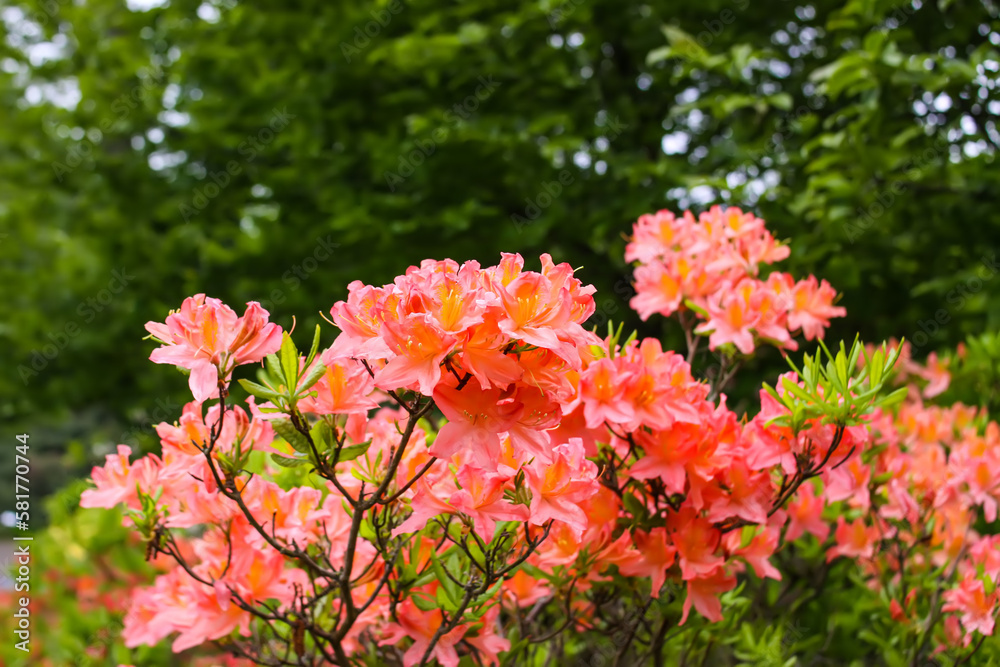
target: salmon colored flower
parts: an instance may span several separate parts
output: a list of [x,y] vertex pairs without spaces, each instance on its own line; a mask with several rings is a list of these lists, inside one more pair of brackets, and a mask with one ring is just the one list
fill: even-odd
[[710,348],[714,349],[726,344],[734,344],[743,354],[751,354],[755,348],[753,331],[757,324],[760,316],[753,308],[748,299],[752,284],[745,283],[742,290],[737,286],[735,291],[725,294],[719,303],[709,303],[707,307],[709,319],[695,329],[695,333],[709,333]]
[[821,496],[817,496],[813,485],[807,482],[798,491],[795,497],[789,504],[787,510],[789,521],[785,536],[786,541],[790,542],[796,540],[805,533],[813,534],[820,542],[824,542],[829,535],[830,527],[821,517],[825,506]]
[[361,362],[351,358],[339,357],[329,348],[318,359],[327,369],[311,390],[317,395],[304,397],[297,405],[302,412],[321,415],[334,414],[366,414],[372,409],[377,408],[379,404],[374,396],[375,384],[371,375]]
[[543,580],[534,578],[523,569],[519,569],[510,577],[504,580],[503,589],[505,596],[513,601],[520,608],[530,607],[540,600],[552,594],[551,587]]
[[462,390],[442,384],[436,388],[434,396],[436,404],[448,419],[438,435],[431,449],[434,455],[443,458],[450,457],[463,450],[471,453],[474,460],[483,467],[495,466],[500,459],[501,434],[513,426],[516,408],[500,389],[483,390],[477,385],[468,384]]
[[964,577],[956,588],[945,591],[943,598],[945,602],[942,608],[944,612],[958,612],[962,628],[968,633],[965,644],[968,645],[972,633],[977,631],[988,636],[993,634],[995,620],[1000,592],[996,591],[986,595],[983,581],[970,574]]
[[[420,664],[425,653],[430,646],[432,639],[444,621],[443,612],[438,609],[427,612],[420,611],[411,599],[406,599],[397,608],[396,615],[398,622],[387,624],[382,631],[381,645],[396,644],[405,639],[410,639],[412,643],[403,655],[403,666],[410,667]],[[462,638],[468,627],[463,624],[443,634],[435,644],[430,655],[445,667],[457,667],[459,659],[455,646]]]
[[630,576],[650,577],[652,586],[651,597],[658,598],[662,587],[666,580],[666,572],[675,562],[676,548],[671,544],[666,528],[655,528],[647,533],[637,531],[633,537],[636,550],[635,558],[621,564],[620,569],[623,574]]
[[238,365],[259,362],[267,355],[278,350],[281,344],[281,330],[276,324],[268,323],[268,313],[256,302],[250,302],[244,315],[240,317],[230,308],[217,299],[199,294],[185,299],[179,311],[171,313],[164,323],[148,322],[145,327],[162,345],[149,356],[153,362],[170,364],[191,370],[189,384],[196,401],[200,402],[218,395],[218,383],[228,383],[231,372]]
[[790,328],[795,329],[801,328],[807,340],[811,340],[822,337],[824,329],[829,326],[829,320],[833,317],[843,317],[847,311],[842,307],[834,307],[832,304],[836,296],[836,291],[824,280],[818,283],[815,277],[811,276],[795,285],[793,292],[794,304],[790,310],[788,318]]
[[138,488],[148,494],[152,494],[158,486],[159,469],[161,464],[160,460],[152,455],[140,459],[130,465],[131,448],[125,445],[117,445],[117,454],[108,454],[104,467],[93,467],[92,478],[97,488],[83,491],[80,503],[82,507],[111,509],[121,503],[134,508],[138,506]]
[[680,511],[672,513],[668,516],[667,529],[676,548],[683,580],[689,580],[710,574],[723,565],[724,561],[717,551],[721,543],[722,535],[708,520],[699,516],[692,508],[684,507]]
[[683,625],[686,621],[692,606],[703,616],[710,621],[717,622],[723,619],[722,608],[718,596],[722,593],[732,590],[736,586],[737,580],[735,576],[727,575],[722,567],[717,567],[707,574],[686,580],[687,592],[679,624]]
[[527,481],[532,493],[529,522],[533,525],[543,525],[546,521],[553,520],[564,522],[579,535],[585,531],[588,524],[587,517],[580,504],[597,490],[597,466],[585,458],[582,441],[573,438],[569,443],[558,446],[553,451],[552,463],[546,464],[537,461],[525,467]]
[[415,387],[424,395],[431,396],[441,377],[441,363],[454,348],[457,342],[456,338],[440,329],[429,315],[415,312],[400,320],[388,320],[383,323],[382,335],[388,348],[394,355],[385,366],[376,372],[375,383],[380,389],[391,389]]
[[528,517],[528,508],[523,505],[515,505],[504,499],[504,492],[511,477],[498,473],[493,473],[467,465],[460,468],[456,476],[462,488],[451,495],[450,504],[459,512],[469,517],[473,520],[477,533],[487,542],[492,541],[496,521],[525,521]]
[[832,560],[838,556],[842,556],[850,558],[871,558],[874,552],[875,546],[879,539],[879,532],[877,528],[866,526],[864,519],[857,519],[849,523],[841,515],[838,519],[835,535],[836,545],[827,552],[827,561]]
[[[474,261],[425,260],[381,287],[350,283],[347,298],[330,309],[340,335],[314,362],[326,369],[291,407],[203,403],[225,387],[236,364],[255,362],[280,347],[281,332],[253,302],[242,319],[218,301],[198,294],[150,331],[164,343],[153,360],[189,368],[194,395],[177,422],[157,425],[163,452],[130,462],[126,446],[93,471],[95,487],[82,494],[84,507],[138,506],[139,493],[158,493],[154,547],[176,549],[183,563],[159,553],[155,583],[133,594],[123,636],[128,647],[171,639],[174,650],[259,635],[279,649],[317,638],[300,624],[274,636],[245,603],[291,618],[332,620],[338,652],[357,662],[379,644],[406,667],[428,660],[448,666],[518,661],[504,633],[514,626],[520,639],[569,612],[564,628],[597,627],[606,594],[685,587],[681,624],[693,609],[713,623],[724,618],[721,597],[747,575],[782,580],[776,555],[783,543],[810,533],[825,541],[832,529],[822,515],[837,516],[835,543],[826,556],[857,559],[859,576],[894,587],[909,573],[890,569],[892,550],[875,550],[882,541],[899,540],[918,577],[954,560],[961,584],[945,594],[947,632],[990,632],[998,594],[987,579],[1000,573],[999,541],[974,533],[980,517],[994,518],[1000,493],[989,472],[1000,465],[1000,428],[969,407],[926,407],[917,391],[900,407],[885,407],[838,427],[837,418],[805,410],[804,423],[789,423],[787,406],[767,392],[744,419],[707,383],[696,380],[686,358],[653,339],[602,340],[582,326],[595,313],[594,288],[581,282],[570,267],[542,254],[538,271],[527,270],[521,255],[506,254],[491,268]],[[715,207],[697,216],[663,211],[639,218],[625,258],[637,263],[634,305],[643,317],[681,312],[686,333],[707,335],[710,349],[729,345],[747,355],[763,344],[794,350],[796,334],[817,338],[842,310],[831,287],[811,276],[801,282],[767,267],[790,253],[752,212]],[[910,359],[907,373],[939,391],[944,377],[935,359],[924,369]],[[911,598],[888,613],[896,618],[915,617]],[[83,580],[77,588],[88,606],[98,588]],[[278,430],[284,436],[274,457],[262,457]],[[793,373],[779,379],[803,386]]]

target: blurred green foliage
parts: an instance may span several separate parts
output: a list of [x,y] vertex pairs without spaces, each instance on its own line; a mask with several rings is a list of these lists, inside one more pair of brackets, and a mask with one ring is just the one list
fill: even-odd
[[[123,613],[131,594],[130,586],[152,582],[154,570],[143,560],[143,550],[131,530],[122,525],[123,511],[85,510],[78,507],[80,494],[87,484],[79,481],[64,488],[46,500],[51,523],[44,532],[36,533],[28,545],[30,551],[28,591],[15,592],[10,582],[0,580],[0,596],[26,597],[30,600],[31,622],[30,656],[15,648],[16,639],[0,644],[0,664],[16,667],[52,666],[93,667],[124,664],[147,665],[189,665],[190,656],[172,656],[167,643],[154,648],[125,649],[121,639]],[[16,619],[9,612],[0,616],[0,628],[7,637],[14,637]],[[13,576],[18,562],[0,562],[4,576]],[[12,601],[4,601],[3,608],[11,610],[21,607]]]
[[942,398],[942,402],[960,401],[967,404],[988,407],[995,416],[1000,400],[1000,344],[1000,336],[996,333],[989,332],[978,335],[970,336],[964,343],[964,352],[952,355],[949,360],[949,368],[952,378],[952,383],[948,391]]
[[150,365],[142,323],[162,318],[186,296],[203,291],[233,304],[259,299],[282,326],[312,326],[354,279],[382,283],[425,257],[495,261],[501,251],[522,252],[532,264],[543,251],[582,268],[581,277],[599,287],[597,323],[614,316],[679,345],[679,331],[641,324],[625,306],[631,289],[622,236],[641,212],[732,203],[757,211],[794,252],[782,268],[827,278],[843,294],[849,317],[834,324],[831,339],[908,337],[919,355],[1000,325],[1000,283],[989,273],[1000,238],[996,167],[1000,25],[995,3],[984,0],[924,0],[625,2],[621,0],[298,2],[10,0],[2,11],[0,62],[0,276],[7,296],[0,305],[0,420],[32,435],[35,492],[44,495],[116,442],[150,446],[153,423],[178,416],[186,384],[169,369]]

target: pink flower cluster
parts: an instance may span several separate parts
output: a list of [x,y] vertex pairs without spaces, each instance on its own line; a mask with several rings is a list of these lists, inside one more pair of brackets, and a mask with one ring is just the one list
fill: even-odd
[[446,359],[471,373],[484,391],[497,387],[505,387],[533,371],[509,356],[512,346],[529,346],[541,350],[535,363],[545,370],[580,368],[580,350],[597,340],[580,326],[594,311],[593,286],[583,286],[568,264],[555,265],[547,254],[542,256],[542,272],[523,271],[523,259],[518,255],[504,254],[500,265],[483,270],[476,261],[460,266],[452,260],[425,260],[420,267],[412,267],[392,284],[380,288],[364,285],[356,281],[349,286],[349,300],[335,304],[331,312],[334,322],[342,332],[332,348],[337,355],[376,363],[375,384],[381,388],[413,387],[430,397],[440,383]]
[[773,272],[764,279],[758,278],[761,268],[789,256],[789,248],[778,243],[765,227],[764,221],[735,207],[724,209],[716,206],[696,218],[687,210],[680,218],[666,210],[641,216],[634,227],[634,237],[626,248],[625,261],[636,262],[635,277],[636,294],[630,304],[645,321],[655,312],[668,317],[677,311],[693,310],[702,322],[694,331],[708,335],[711,349],[731,343],[743,354],[750,354],[762,340],[788,350],[798,349],[793,337],[800,331],[809,340],[821,337],[831,318],[844,316],[846,310],[832,305],[837,294],[826,281],[819,282],[813,276],[797,282],[787,273]]

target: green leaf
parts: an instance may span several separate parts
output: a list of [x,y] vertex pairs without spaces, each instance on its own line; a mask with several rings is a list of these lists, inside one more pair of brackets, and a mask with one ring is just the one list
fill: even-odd
[[740,550],[746,548],[754,538],[757,533],[758,526],[754,525],[751,525],[742,527],[741,532]]
[[265,360],[268,373],[271,377],[272,383],[284,383],[284,374],[282,370],[280,360],[276,354],[273,353],[266,356]]
[[811,403],[814,398],[795,382],[786,377],[782,379],[782,386],[786,392],[792,394],[806,403]]
[[907,387],[903,387],[894,391],[883,398],[878,403],[879,405],[885,407],[892,407],[902,402],[906,397],[909,391]]
[[858,367],[858,363],[860,356],[864,350],[864,346],[859,343],[859,336],[856,335],[854,342],[853,342],[848,363],[849,368],[853,371]]
[[469,615],[470,621],[478,620],[483,615],[494,605],[490,604],[498,602],[497,594],[503,584],[503,580],[501,580],[488,589],[488,590],[473,601],[472,606],[477,608],[475,612]]
[[768,97],[767,100],[770,104],[776,108],[787,111],[791,109],[793,101],[792,96],[787,93],[779,93]]
[[301,396],[320,380],[327,369],[322,363],[316,363],[310,370],[302,380],[297,389],[297,394]]
[[373,440],[370,440],[363,443],[343,447],[340,452],[337,461],[338,463],[350,461],[355,459],[365,454],[369,448]]
[[684,299],[684,305],[699,315],[706,318],[709,317],[709,313],[704,309],[689,299]]
[[445,598],[447,602],[454,604],[458,602],[458,598],[453,597],[452,593],[455,587],[455,584],[448,575],[436,554],[431,556],[431,567],[438,581],[441,585],[438,589],[438,600],[441,601],[441,593],[445,593]]
[[631,493],[625,493],[622,498],[625,509],[631,513],[635,517],[640,520],[645,519],[648,515],[648,508]]
[[[670,44],[672,48],[668,55],[689,58],[695,60],[703,60],[708,56],[708,52],[696,41],[694,37],[677,26],[669,25],[664,25],[661,29]],[[656,53],[658,58],[662,58],[665,54]]]
[[501,667],[513,667],[522,663],[523,657],[519,654],[530,645],[530,638],[525,638],[516,642],[512,642],[510,650],[502,655],[501,660]]
[[881,348],[876,350],[872,356],[871,360],[865,364],[869,370],[869,386],[877,389],[881,387],[884,369],[884,352]]
[[437,603],[422,592],[414,591],[411,596],[412,599],[415,606],[422,611],[428,612],[436,610],[439,608]]
[[848,370],[847,358],[842,348],[835,358],[835,366],[840,384],[845,390],[848,386],[850,377]]
[[332,430],[330,426],[325,420],[322,419],[314,425],[310,431],[310,436],[317,450],[323,452],[332,450],[335,446]]
[[295,427],[289,418],[271,420],[271,423],[276,433],[293,447],[297,451],[301,453],[309,453],[311,450],[308,439],[300,432]]
[[589,346],[590,351],[595,359],[601,359],[606,356],[605,351],[602,346],[594,344]]
[[449,594],[447,585],[443,585],[438,587],[436,593],[436,600],[441,609],[451,612],[457,610],[458,604],[458,600],[453,600]]
[[469,554],[475,562],[482,566],[485,565],[485,555],[476,540],[469,540],[468,545]]
[[422,574],[415,578],[409,585],[414,588],[418,588],[436,580],[436,575],[432,570],[428,569]]
[[377,534],[375,529],[370,520],[364,520],[359,527],[359,533],[362,538],[370,542],[375,542],[377,538]]

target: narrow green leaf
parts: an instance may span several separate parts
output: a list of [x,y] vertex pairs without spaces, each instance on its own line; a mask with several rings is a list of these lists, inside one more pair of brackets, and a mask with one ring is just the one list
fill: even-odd
[[817,342],[825,354],[828,359],[833,360],[834,356],[826,345],[822,338],[816,338]]
[[280,361],[285,381],[287,387],[292,388],[297,386],[297,382],[299,370],[299,355],[294,343],[288,333],[284,331],[280,352]]
[[853,397],[853,403],[857,405],[862,405],[872,400],[880,392],[878,387],[874,388],[870,387],[865,391]]
[[869,382],[869,386],[874,389],[880,389],[885,368],[884,350],[878,349],[873,355],[871,360],[867,365],[870,377]]
[[891,357],[887,364],[886,368],[886,372],[887,372],[894,367],[901,353],[903,344],[905,343],[905,338],[900,340],[899,344],[893,352]]
[[437,589],[436,596],[436,601],[441,608],[449,612],[454,612],[457,608],[458,602],[451,599],[446,586],[442,585]]
[[310,351],[306,361],[305,366],[308,367],[316,357],[320,343],[320,335],[321,329],[319,323],[316,326],[314,337]]
[[[788,364],[797,375],[801,378],[803,375],[802,373],[792,360],[791,355],[786,355],[785,358]],[[805,363],[808,367],[809,361],[809,357],[808,353],[805,357]]]
[[626,510],[630,512],[635,517],[641,520],[648,516],[648,511],[645,505],[638,500],[632,493],[627,493],[623,495],[623,502]]
[[690,309],[699,315],[707,318],[710,315],[707,311],[696,304],[692,300],[684,299],[684,306]]
[[860,340],[857,334],[853,343],[849,357],[848,365],[852,372],[858,367],[858,361],[862,352],[864,351],[864,344]]
[[781,397],[774,387],[764,382],[763,387],[766,392],[779,402],[783,402]]
[[431,559],[431,567],[441,585],[438,589],[439,593],[443,590],[449,602],[454,602],[458,601],[451,597],[451,593],[450,588],[455,585],[448,576],[443,566],[437,556],[433,555]]
[[850,375],[848,369],[847,357],[842,349],[837,355],[835,361],[836,368],[840,382],[846,393],[849,383]]
[[744,526],[741,530],[741,536],[740,549],[746,548],[753,540],[757,532],[757,525],[751,525],[749,526]]
[[477,607],[481,605],[488,605],[482,608],[479,612],[480,615],[488,609],[489,607],[488,603],[494,600],[504,581],[499,581],[474,601],[473,605]]
[[432,581],[436,580],[436,576],[433,571],[427,569],[424,573],[416,577],[413,582],[409,584],[410,587],[417,588],[424,586]]
[[[832,386],[836,391],[837,394],[842,395],[846,394],[846,386],[844,386],[841,380],[841,376],[839,370],[836,365],[834,357],[827,362],[824,374],[824,378],[828,384]],[[829,394],[823,394],[828,398],[830,398]]]
[[469,540],[468,545],[469,553],[474,560],[481,566],[485,566],[485,555],[480,548],[478,542],[474,540]]

